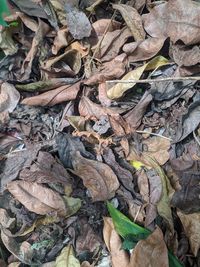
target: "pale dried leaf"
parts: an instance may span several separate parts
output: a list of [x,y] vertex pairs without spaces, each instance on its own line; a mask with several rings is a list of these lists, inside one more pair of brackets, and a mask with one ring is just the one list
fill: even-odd
[[56,258],[56,262],[55,267],[80,267],[80,263],[79,263],[78,259],[75,258],[72,245],[67,245],[69,246],[64,247],[61,252],[59,256]]
[[144,30],[141,17],[136,9],[126,4],[113,4],[113,8],[118,10],[121,14],[130,30],[135,40],[135,41],[144,40],[146,35]]
[[139,241],[133,251],[131,255],[130,262],[127,266],[128,267],[133,267],[137,266],[148,267],[150,266],[155,267],[169,267],[168,256],[168,251],[164,240],[163,237],[162,231],[157,227],[156,229],[147,239]]
[[104,240],[109,251],[111,255],[112,267],[124,267],[128,266],[129,262],[129,257],[127,253],[123,250],[121,249],[122,245],[122,242],[119,236],[114,227],[114,225],[112,219],[109,217],[104,217],[104,223],[103,234]]
[[11,112],[15,109],[20,99],[20,95],[18,91],[17,91],[13,85],[6,82],[2,84],[0,88],[0,112],[7,112],[5,111]]
[[187,237],[188,237],[190,244],[191,249],[195,257],[196,257],[200,248],[200,230],[199,232],[200,226],[200,213],[185,214],[180,211],[177,211],[177,213],[182,223]]
[[93,201],[103,201],[112,198],[115,194],[115,193],[119,186],[119,183],[117,177],[112,170],[108,165],[101,162],[96,161],[87,159],[81,156],[79,152],[76,152],[72,161],[73,168],[75,174],[82,178],[83,182],[85,186],[89,191],[92,197]]

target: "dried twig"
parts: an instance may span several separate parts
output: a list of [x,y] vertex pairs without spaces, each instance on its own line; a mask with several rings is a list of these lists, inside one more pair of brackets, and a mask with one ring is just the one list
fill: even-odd
[[172,139],[159,134],[153,133],[146,131],[138,131],[140,130],[136,131],[136,133],[147,134],[156,136],[166,139],[170,141],[174,141]]
[[200,76],[191,76],[187,77],[169,77],[165,78],[151,79],[142,79],[140,80],[136,79],[120,80],[110,80],[105,82],[108,83],[123,83],[121,84],[126,83],[154,83],[159,82],[172,81],[176,82],[181,81],[185,81],[192,80],[196,81],[200,80]]

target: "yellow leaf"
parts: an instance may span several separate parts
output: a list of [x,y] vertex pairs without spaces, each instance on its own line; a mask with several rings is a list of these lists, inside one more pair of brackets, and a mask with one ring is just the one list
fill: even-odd
[[145,164],[139,161],[133,161],[135,160],[131,161],[130,160],[130,164],[137,170],[141,169],[144,165],[145,167]]
[[56,263],[55,267],[80,267],[80,263],[79,263],[78,259],[76,259],[74,255],[73,248],[71,245],[67,245],[69,246],[64,247],[61,252],[59,256],[56,259]]
[[[142,66],[135,69],[126,74],[122,79],[122,81],[131,80],[131,79],[135,80],[139,80],[141,77],[144,71],[151,70],[155,69],[168,63],[168,60],[165,58],[161,56],[157,56],[147,63]],[[121,97],[127,90],[131,88],[137,83],[134,82],[130,82],[132,83],[118,83],[111,88],[107,91],[107,94],[110,99],[116,99]]]

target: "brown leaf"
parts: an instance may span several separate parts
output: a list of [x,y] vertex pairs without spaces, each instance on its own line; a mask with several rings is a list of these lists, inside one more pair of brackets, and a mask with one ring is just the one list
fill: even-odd
[[194,1],[188,0],[170,0],[162,4],[158,5],[151,9],[150,13],[143,15],[144,27],[148,34],[153,37],[162,38],[170,37],[171,41],[175,44],[178,40],[182,40],[186,45],[189,45],[199,43],[200,39],[200,5]]
[[16,107],[20,99],[20,95],[18,91],[17,91],[13,85],[6,82],[4,83],[2,83],[0,89],[0,112],[12,112]]
[[188,214],[190,215],[185,214],[180,211],[177,211],[177,213],[182,223],[187,237],[188,237],[191,249],[195,257],[196,257],[200,248],[200,234],[199,230],[200,228],[200,214],[198,213]]
[[32,164],[30,168],[23,169],[20,173],[20,174],[19,178],[26,181],[30,182],[45,183],[60,183],[68,187],[70,191],[72,190],[71,185],[71,180],[70,176],[66,170],[63,166],[63,165],[59,164],[50,153],[42,151],[40,151],[37,158],[37,162],[33,164]]
[[74,173],[83,179],[83,182],[85,186],[90,192],[93,201],[103,201],[111,198],[115,195],[115,191],[118,189],[119,185],[118,179],[112,170],[109,166],[103,163],[96,161],[87,159],[81,156],[79,152],[76,152],[72,161],[73,169],[74,169]]
[[102,106],[91,101],[88,97],[84,96],[83,96],[80,101],[79,104],[79,112],[81,116],[93,118],[100,118],[101,116],[105,116],[109,114],[110,115],[114,114],[118,111],[116,109],[112,108],[102,107]]
[[124,267],[128,266],[129,262],[129,257],[127,253],[122,249],[121,250],[122,244],[122,242],[119,236],[114,227],[114,225],[112,219],[108,217],[104,217],[104,223],[103,234],[104,240],[109,251],[111,255],[112,267]]
[[144,30],[141,17],[136,9],[126,4],[112,4],[113,8],[118,10],[121,14],[130,30],[135,40],[135,41],[144,40],[146,35]]
[[103,157],[105,162],[113,169],[117,176],[119,180],[128,190],[132,190],[134,188],[133,183],[133,179],[132,175],[130,171],[120,166],[118,162],[116,161],[115,156],[111,149],[108,148],[104,150]]
[[123,116],[126,121],[127,122],[129,123],[132,130],[133,131],[135,131],[139,126],[149,104],[152,100],[152,95],[146,91],[145,93],[137,105],[130,111],[125,115]]
[[[106,80],[110,80],[120,78],[125,72],[126,63],[125,65],[126,58],[126,54],[124,53],[115,58],[111,61],[104,63],[99,70],[86,80],[85,84],[90,85],[96,85],[94,84],[105,82]],[[115,66],[115,68],[112,67]]]
[[169,267],[168,256],[168,251],[166,245],[164,241],[162,232],[158,226],[156,229],[147,239],[139,241],[133,251],[131,255],[130,262],[127,266],[128,267],[140,266],[145,267],[153,266],[156,267]]
[[128,59],[130,63],[131,62],[134,62],[141,61],[149,59],[153,57],[160,51],[164,44],[165,40],[165,38],[153,38],[149,37],[149,38],[141,42],[141,41],[138,42],[128,43],[123,46],[123,51],[129,55]]
[[61,28],[57,31],[55,38],[54,39],[54,40],[52,48],[52,52],[54,55],[58,55],[57,54],[61,48],[66,47],[68,44],[67,36],[68,32],[68,30],[66,26],[65,26]]
[[103,82],[99,84],[98,89],[98,94],[99,100],[102,106],[109,107],[111,104],[111,100],[108,98],[107,93],[107,87],[105,82]]
[[200,50],[199,46],[193,46],[192,48],[184,45],[179,45],[175,44],[177,45],[172,45],[172,55],[175,62],[177,64],[180,66],[192,66],[198,64],[200,61]]
[[159,164],[160,165],[164,165],[169,159],[169,153],[168,151],[170,147],[170,141],[167,139],[160,137],[155,136],[147,139],[142,142],[146,147],[145,148],[145,155],[155,159]]
[[[97,51],[95,51],[95,58],[101,59],[102,63],[103,62],[109,61],[113,59],[118,55],[121,48],[125,43],[130,36],[131,38],[131,33],[129,29],[125,27],[125,28],[111,32],[107,32],[105,35],[105,36],[99,46]],[[93,47],[93,50],[97,49],[95,48],[97,47]]]
[[36,96],[25,98],[21,103],[26,105],[37,106],[46,106],[46,105],[50,106],[67,101],[74,100],[76,97],[80,87],[80,82],[79,82],[72,85],[66,85],[59,87],[58,88],[44,93]]
[[45,215],[52,212],[57,212],[59,216],[65,216],[66,214],[66,207],[64,202],[61,196],[57,193],[51,189],[39,184],[23,181],[13,181],[7,185],[7,188],[10,193],[29,210],[36,213],[36,214]]
[[93,252],[99,248],[101,244],[101,241],[98,235],[96,234],[95,233],[91,227],[85,219],[81,219],[80,221],[79,219],[80,231],[80,236],[79,234],[76,240],[76,253],[79,254],[80,254],[86,251]]

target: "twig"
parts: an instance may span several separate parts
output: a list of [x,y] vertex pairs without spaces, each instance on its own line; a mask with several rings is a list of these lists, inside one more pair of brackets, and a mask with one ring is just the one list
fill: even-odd
[[136,131],[136,133],[147,134],[156,136],[166,139],[170,141],[174,141],[172,139],[159,134],[153,133],[146,131]]
[[151,79],[142,79],[140,80],[136,79],[120,80],[111,80],[105,82],[107,83],[137,83],[154,83],[158,82],[173,81],[184,81],[193,80],[197,81],[200,80],[200,76],[192,76],[188,77],[169,77],[165,78]]

